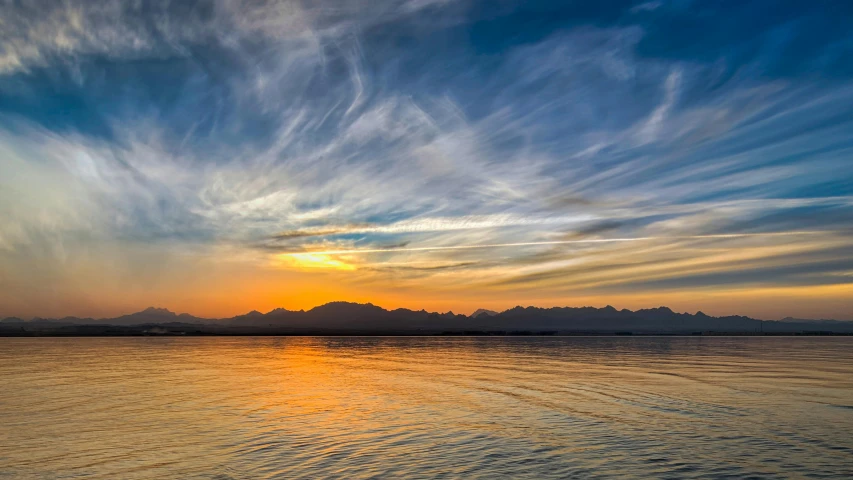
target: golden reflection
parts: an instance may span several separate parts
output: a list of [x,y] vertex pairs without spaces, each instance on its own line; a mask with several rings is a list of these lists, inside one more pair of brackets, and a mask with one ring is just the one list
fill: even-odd
[[[482,472],[485,479],[521,472],[533,478],[547,477],[569,459],[598,469],[607,476],[620,477],[626,464],[653,477],[667,463],[676,472],[698,449],[724,459],[743,448],[742,438],[761,439],[749,451],[755,469],[779,465],[778,431],[797,432],[791,476],[814,471],[841,471],[847,460],[836,453],[851,448],[849,400],[853,387],[853,349],[848,338],[711,338],[637,337],[630,339],[596,338],[291,337],[24,339],[0,344],[0,376],[8,387],[0,391],[0,416],[10,434],[0,439],[1,472],[10,478],[53,478],[56,471],[81,471],[89,478],[211,478],[224,471],[243,471],[248,478],[293,478],[308,470],[322,478],[439,477],[444,472]],[[670,449],[659,440],[672,435],[686,442],[685,448]],[[645,458],[673,458],[649,465]],[[602,451],[613,459],[602,463]],[[812,438],[827,439],[816,446]]]

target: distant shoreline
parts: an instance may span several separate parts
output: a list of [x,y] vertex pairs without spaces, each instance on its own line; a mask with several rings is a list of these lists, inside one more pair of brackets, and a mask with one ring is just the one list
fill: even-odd
[[74,331],[65,332],[23,331],[0,329],[0,338],[77,338],[100,337],[432,337],[436,338],[457,337],[509,337],[513,338],[536,337],[655,337],[781,337],[853,336],[853,333],[845,332],[815,331],[789,332],[637,332],[489,332],[376,332],[342,331],[308,331],[304,332],[260,331],[223,332],[181,331],[182,330],[155,332],[136,330],[116,330],[92,332]]
[[0,320],[0,337],[23,337],[48,336],[52,337],[161,336],[646,336],[650,335],[711,336],[821,336],[853,334],[853,321],[786,319],[776,321],[762,320],[741,316],[712,317],[703,313],[679,313],[665,307],[633,311],[611,307],[516,307],[500,312],[481,310],[471,315],[404,309],[387,310],[372,304],[333,302],[309,310],[291,311],[279,308],[266,313],[254,311],[231,318],[207,319],[153,307],[131,314],[118,317],[101,319],[66,317],[58,319],[33,319],[28,321],[13,317]]

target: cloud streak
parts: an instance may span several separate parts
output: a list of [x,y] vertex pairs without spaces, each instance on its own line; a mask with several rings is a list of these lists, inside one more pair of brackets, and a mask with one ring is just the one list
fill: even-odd
[[716,239],[754,237],[789,236],[806,235],[825,235],[834,232],[816,231],[792,231],[790,232],[776,232],[729,234],[698,235],[667,237],[606,238],[601,239],[557,240],[552,241],[524,242],[497,244],[465,245],[459,245],[435,247],[401,247],[391,248],[313,251],[284,253],[280,255],[297,256],[307,253],[322,255],[336,255],[394,252],[414,252],[423,251],[492,248],[527,246],[554,245],[587,244],[623,242],[654,241],[660,241],[686,239]]

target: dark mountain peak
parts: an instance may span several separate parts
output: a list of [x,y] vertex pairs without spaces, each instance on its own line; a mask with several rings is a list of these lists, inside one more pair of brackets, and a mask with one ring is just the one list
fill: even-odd
[[320,309],[328,308],[332,308],[353,307],[372,306],[372,304],[362,304],[354,302],[342,301],[332,301],[334,302],[329,302],[322,305],[317,306],[308,310],[310,311]]
[[609,313],[613,313],[617,312],[617,309],[610,305],[606,305],[602,310]]
[[498,312],[480,308],[482,309],[478,309],[471,314],[471,318],[476,318],[482,315],[490,316],[494,316],[498,314]]
[[[179,316],[165,308],[149,307],[144,310],[130,314],[114,318],[104,318],[96,320],[88,319],[84,319],[79,323],[90,324],[88,323],[99,324],[126,325],[136,325],[152,323],[162,323],[174,321]],[[190,316],[181,316],[184,321],[191,319],[196,321],[200,319]]]
[[662,314],[665,315],[672,314],[676,313],[669,308],[664,306],[661,306],[656,308],[644,309],[637,310],[635,313],[640,314],[658,314],[658,315]]
[[267,315],[274,316],[275,311],[271,312],[266,315],[256,310],[253,310],[245,314],[235,316],[228,319],[222,319],[229,323],[239,324],[243,325],[247,324],[251,324],[253,322],[266,322]]
[[516,317],[526,315],[531,312],[530,307],[523,307],[519,305],[498,314],[498,316],[507,316]]
[[307,312],[310,314],[324,314],[322,315],[334,314],[347,315],[352,314],[381,313],[386,313],[386,310],[371,303],[362,304],[351,302],[340,301],[338,302],[330,302],[326,304],[312,308]]
[[149,307],[144,310],[136,313],[138,314],[153,315],[166,316],[176,316],[176,314],[165,308]]

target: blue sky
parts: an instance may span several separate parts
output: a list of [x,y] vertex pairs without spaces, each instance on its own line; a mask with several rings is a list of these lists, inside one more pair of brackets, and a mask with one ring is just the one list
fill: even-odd
[[0,36],[0,315],[107,315],[156,304],[208,315],[345,300],[463,311],[519,304],[653,306],[761,316],[853,317],[853,3],[816,1],[486,2],[438,0],[326,2],[308,1],[127,2],[74,0],[6,4]]

